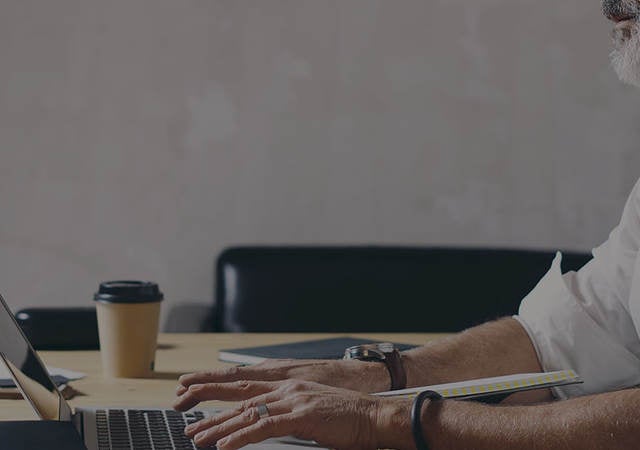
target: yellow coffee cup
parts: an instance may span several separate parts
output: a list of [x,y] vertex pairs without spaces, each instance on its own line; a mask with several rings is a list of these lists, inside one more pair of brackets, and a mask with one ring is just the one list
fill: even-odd
[[105,376],[110,377],[141,378],[150,377],[154,371],[161,302],[164,296],[156,283],[143,281],[110,281],[101,283],[98,291],[94,296],[97,312],[101,359]]

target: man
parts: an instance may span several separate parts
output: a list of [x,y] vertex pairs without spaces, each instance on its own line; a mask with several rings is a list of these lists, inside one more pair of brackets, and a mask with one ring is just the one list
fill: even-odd
[[[431,449],[623,449],[640,448],[640,300],[640,183],[633,189],[620,223],[603,245],[594,250],[594,259],[577,273],[561,274],[559,254],[549,272],[522,303],[517,317],[491,322],[403,354],[402,359],[409,387],[513,373],[573,368],[586,380],[583,385],[514,394],[499,406],[449,400],[426,403],[421,410],[422,434]],[[181,376],[175,408],[185,410],[205,400],[244,400],[239,408],[189,426],[185,431],[200,446],[216,444],[222,450],[235,449],[270,437],[293,435],[335,448],[417,448],[412,435],[409,400],[381,399],[362,393],[387,390],[390,382],[386,366],[375,362],[347,361],[276,361],[250,367]],[[622,81],[640,86],[640,0],[603,0],[603,12],[615,22],[613,64]]]

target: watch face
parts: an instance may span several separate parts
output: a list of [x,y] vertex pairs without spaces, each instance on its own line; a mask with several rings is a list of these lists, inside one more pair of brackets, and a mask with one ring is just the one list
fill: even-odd
[[393,352],[395,348],[393,344],[389,343],[376,343],[374,344],[367,344],[350,347],[346,349],[344,359],[350,359],[383,361],[386,358],[384,354]]
[[384,342],[385,343],[373,344],[377,346],[378,350],[382,351],[384,353],[390,353],[394,351],[395,347],[392,343]]

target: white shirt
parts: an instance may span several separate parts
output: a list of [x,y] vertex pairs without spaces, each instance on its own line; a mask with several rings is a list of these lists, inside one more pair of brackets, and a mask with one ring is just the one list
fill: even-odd
[[620,224],[613,230],[605,243],[593,250],[594,259],[577,272],[572,272],[562,275],[560,266],[562,255],[558,252],[549,271],[520,305],[519,315],[514,317],[524,326],[532,341],[544,371],[574,369],[584,380],[584,384],[554,388],[554,394],[559,398],[564,398],[616,390],[640,385],[640,259],[637,254],[640,247],[640,180],[634,188],[626,204]]

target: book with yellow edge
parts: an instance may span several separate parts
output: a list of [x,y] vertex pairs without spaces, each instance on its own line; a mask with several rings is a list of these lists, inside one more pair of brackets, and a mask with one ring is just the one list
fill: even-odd
[[373,395],[388,397],[415,397],[420,391],[429,390],[438,392],[443,398],[462,399],[467,399],[509,394],[515,392],[573,384],[584,382],[572,369],[558,371],[551,372],[519,374],[471,380],[466,381],[419,387],[401,390],[381,392]]

